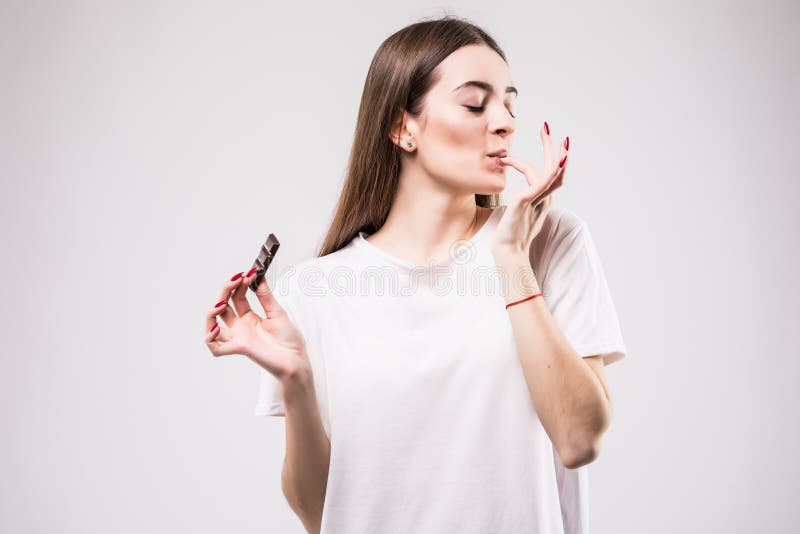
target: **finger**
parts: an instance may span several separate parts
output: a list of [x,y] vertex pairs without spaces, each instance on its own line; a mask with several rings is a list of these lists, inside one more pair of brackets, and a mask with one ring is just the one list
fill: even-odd
[[540,182],[539,174],[533,164],[520,160],[514,157],[507,156],[500,158],[501,163],[502,163],[513,167],[524,175],[528,184],[533,186]]
[[[237,318],[233,310],[227,303],[231,296],[234,289],[238,283],[239,277],[244,273],[238,273],[232,277],[224,285],[218,296],[221,302],[225,302],[225,306],[221,311],[221,318],[228,327],[232,326]],[[209,324],[209,328],[213,325]]]
[[[227,307],[227,302],[223,300],[218,303],[209,309],[206,313],[204,325],[206,334],[208,334],[219,330],[219,325],[217,318],[224,313]],[[232,310],[229,314],[233,315]]]
[[555,150],[554,147],[554,142],[550,132],[549,126],[546,121],[545,121],[540,131],[540,135],[544,152],[544,168],[546,172],[554,167],[554,158],[553,154]]
[[252,281],[257,268],[252,268],[248,273],[248,275],[244,275],[237,280],[237,284],[234,288],[231,297],[232,304],[238,316],[241,317],[251,311],[250,303],[247,299],[246,294],[248,287],[247,283]]
[[531,190],[528,200],[532,203],[537,202],[546,196],[550,195],[562,185],[567,162],[565,160],[562,167],[557,167],[555,173],[541,190]]
[[567,137],[561,142],[559,152],[559,160],[560,162],[565,158],[567,157],[569,145],[569,137]]
[[544,197],[548,195],[552,195],[562,184],[563,170],[556,175],[555,179],[546,186],[542,192],[531,194],[531,202],[537,202],[544,198]]
[[260,282],[256,289],[256,296],[261,305],[266,317],[269,318],[284,311],[282,307],[275,297],[267,282],[266,274]]
[[550,194],[562,185],[568,159],[562,144],[562,154],[563,154],[558,166],[554,169],[542,193],[537,196],[540,198]]
[[230,354],[234,352],[227,344],[229,340],[229,329],[216,325],[212,330],[206,333],[204,341],[214,357],[218,356]]
[[[548,167],[549,171],[548,174],[549,178],[547,179],[548,183],[546,189],[549,191],[553,183],[560,179],[563,174],[563,166],[566,165],[569,142],[569,137],[566,137],[564,141],[560,144],[559,155],[559,161],[558,166]],[[543,193],[541,196],[549,193]]]
[[205,342],[208,343],[216,338],[219,333],[220,328],[218,322],[217,324],[216,316],[212,315],[209,320],[206,321],[207,325],[209,323],[212,325],[209,327],[207,326],[205,330]]

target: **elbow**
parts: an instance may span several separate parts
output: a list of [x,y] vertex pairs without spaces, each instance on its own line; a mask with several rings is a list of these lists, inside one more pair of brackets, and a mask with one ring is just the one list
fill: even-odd
[[321,530],[321,526],[325,494],[324,490],[321,498],[317,495],[312,496],[310,501],[306,491],[304,495],[303,488],[297,486],[285,470],[283,470],[281,478],[281,484],[283,493],[289,506],[295,514],[300,520],[307,533],[312,534],[319,534]]
[[599,455],[600,447],[599,440],[587,446],[581,447],[573,447],[563,454],[559,453],[561,459],[564,466],[569,469],[576,469],[595,461]]
[[611,417],[611,413],[610,402],[603,406],[602,412],[586,427],[571,441],[570,445],[565,448],[561,456],[563,465],[571,470],[588,464],[596,460],[600,452],[602,436],[609,426]]

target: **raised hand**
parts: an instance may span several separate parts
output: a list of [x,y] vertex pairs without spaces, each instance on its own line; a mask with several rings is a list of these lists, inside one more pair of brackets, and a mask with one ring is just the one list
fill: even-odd
[[547,123],[540,129],[540,135],[544,149],[544,172],[540,173],[533,164],[510,156],[500,158],[501,163],[512,166],[524,175],[529,187],[525,188],[509,202],[493,237],[492,250],[496,252],[527,253],[532,241],[539,231],[550,206],[552,193],[562,185],[567,163],[567,154],[569,147],[569,136],[561,143],[558,161],[554,156],[554,146]]
[[[241,354],[247,356],[279,379],[289,376],[301,368],[310,368],[304,339],[270,290],[265,276],[257,287],[256,294],[265,314],[263,318],[252,310],[246,296],[248,286],[255,278],[256,270],[252,269],[247,275],[239,273],[224,283],[218,298],[219,302],[207,311],[204,324],[206,345],[214,356]],[[221,317],[224,326],[217,323],[217,317]],[[227,301],[232,301],[232,308]]]

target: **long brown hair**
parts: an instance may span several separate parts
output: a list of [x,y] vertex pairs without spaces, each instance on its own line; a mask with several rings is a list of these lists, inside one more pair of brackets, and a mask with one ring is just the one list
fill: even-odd
[[[493,38],[480,28],[462,18],[448,15],[438,19],[417,22],[405,27],[388,37],[379,47],[374,55],[366,77],[358,114],[356,128],[343,186],[331,224],[318,252],[319,257],[332,253],[346,245],[361,231],[372,233],[378,230],[386,220],[398,186],[401,167],[400,150],[390,139],[391,128],[403,110],[417,117],[421,113],[426,93],[437,80],[432,71],[451,53],[466,45],[481,44],[489,46],[506,61],[506,57]],[[495,207],[500,204],[500,193],[489,195],[476,194],[476,206]]]

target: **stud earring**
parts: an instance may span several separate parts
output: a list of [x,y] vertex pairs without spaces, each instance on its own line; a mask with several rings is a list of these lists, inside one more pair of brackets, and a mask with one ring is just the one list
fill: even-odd
[[407,146],[410,147],[414,146],[413,145],[413,143],[409,141],[408,143],[407,141]]

